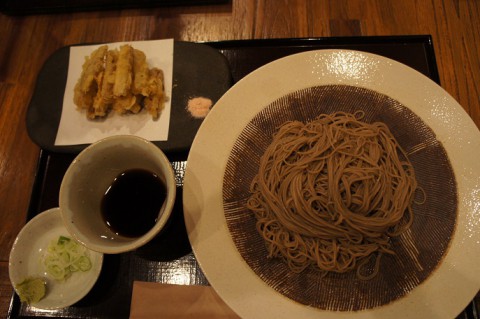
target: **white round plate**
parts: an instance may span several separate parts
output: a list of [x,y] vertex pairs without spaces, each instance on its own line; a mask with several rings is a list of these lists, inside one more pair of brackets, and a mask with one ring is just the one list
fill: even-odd
[[[452,318],[462,311],[474,297],[480,287],[480,139],[479,130],[460,105],[438,85],[420,73],[400,63],[380,56],[358,51],[338,50],[321,50],[302,53],[286,57],[266,65],[248,75],[229,90],[216,104],[199,129],[189,154],[183,189],[184,214],[190,241],[195,255],[209,282],[230,307],[242,317],[249,318]],[[384,306],[356,312],[333,312],[306,306],[290,300],[265,284],[249,267],[238,252],[228,230],[223,210],[222,183],[229,154],[239,134],[254,116],[272,102],[292,92],[314,86],[340,84],[358,86],[382,93],[398,101],[419,116],[435,133],[447,151],[457,181],[458,201],[457,226],[447,253],[438,268],[422,283],[405,296]]]
[[9,272],[10,280],[13,286],[19,283],[29,276],[39,276],[45,278],[47,282],[47,291],[45,297],[37,303],[30,305],[36,308],[43,309],[57,309],[67,307],[82,299],[91,289],[99,276],[102,267],[103,259],[103,254],[92,251],[88,251],[92,263],[92,267],[89,271],[83,272],[76,272],[62,283],[48,277],[41,261],[50,242],[60,236],[71,237],[63,224],[59,208],[54,208],[39,214],[30,220],[22,229],[19,233],[14,243],[10,253],[9,264]]

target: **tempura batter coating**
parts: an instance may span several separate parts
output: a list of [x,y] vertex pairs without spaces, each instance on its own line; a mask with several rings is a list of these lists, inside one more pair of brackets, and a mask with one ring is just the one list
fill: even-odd
[[129,45],[124,45],[120,47],[115,75],[115,81],[113,89],[113,93],[115,97],[127,96],[131,88],[133,76],[132,72],[133,70],[133,48]]
[[164,107],[164,102],[165,98],[164,97],[163,73],[160,69],[154,68],[150,70],[148,85],[147,85],[150,95],[146,97],[144,101],[145,107],[150,114],[151,114],[154,119],[158,118],[160,113]]
[[108,45],[103,45],[91,53],[90,57],[85,57],[85,61],[82,67],[82,73],[74,88],[74,103],[81,109],[87,109],[91,108],[98,86],[97,79],[103,71],[104,57],[108,49]]
[[115,82],[115,74],[117,66],[118,54],[118,50],[110,50],[107,52],[106,59],[104,77],[101,89],[101,95],[103,99],[106,104],[111,104],[114,99],[113,89]]
[[85,62],[82,68],[82,76],[79,82],[80,86],[79,88],[81,92],[86,93],[91,89],[96,77],[103,71],[104,57],[108,49],[108,45],[103,45],[96,50],[88,57],[87,57]]
[[149,94],[148,90],[146,89],[149,77],[149,70],[145,54],[141,51],[137,49],[134,49],[134,79],[132,92],[136,95],[140,94],[144,96],[148,96]]

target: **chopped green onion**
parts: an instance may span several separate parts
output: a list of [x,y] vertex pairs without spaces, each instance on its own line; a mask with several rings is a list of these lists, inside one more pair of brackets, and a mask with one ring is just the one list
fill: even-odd
[[90,270],[92,266],[90,259],[88,256],[88,252],[86,248],[68,237],[61,236],[56,240],[52,240],[47,249],[47,253],[44,259],[44,266],[45,264],[47,274],[51,277],[59,281],[62,281],[68,278],[75,272],[80,271],[84,272]]
[[67,242],[70,242],[71,240],[70,238],[63,236],[59,236],[59,238],[57,242],[58,245],[62,245]]

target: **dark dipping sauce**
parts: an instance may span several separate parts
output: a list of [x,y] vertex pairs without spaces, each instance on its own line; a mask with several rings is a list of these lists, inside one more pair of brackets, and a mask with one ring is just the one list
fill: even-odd
[[154,226],[159,215],[160,210],[166,198],[166,188],[162,180],[153,172],[143,169],[130,169],[118,175],[114,180],[103,196],[101,204],[101,210],[103,218],[112,231],[121,236],[128,237],[139,237],[145,234]]

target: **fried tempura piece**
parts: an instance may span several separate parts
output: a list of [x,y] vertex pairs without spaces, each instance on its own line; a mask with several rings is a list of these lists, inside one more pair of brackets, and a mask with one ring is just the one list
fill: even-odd
[[140,102],[144,98],[140,95],[137,95],[136,97],[136,101],[131,107],[129,110],[131,112],[136,114],[142,110],[142,106]]
[[165,98],[164,97],[163,72],[160,69],[152,68],[149,73],[148,88],[150,90],[151,94],[144,99],[144,105],[146,109],[151,115],[153,119],[157,119],[161,111],[163,110]]
[[137,103],[138,105],[136,96],[132,95],[128,95],[128,96],[116,98],[113,103],[112,107],[115,112],[119,114],[124,114],[128,112],[136,113],[140,110],[140,106],[139,108],[136,107]]
[[117,65],[115,75],[115,81],[113,89],[113,93],[115,97],[123,97],[128,95],[131,88],[133,75],[133,48],[129,45],[122,45],[120,49],[118,56]]
[[105,104],[110,104],[113,102],[114,98],[113,88],[115,83],[115,74],[117,66],[118,54],[118,50],[108,50],[106,57],[105,68],[103,82],[101,88],[101,95]]
[[[103,117],[107,115],[108,109],[108,105],[104,102],[101,94],[101,90],[97,90],[96,96],[94,97],[93,101],[92,106],[87,109],[87,117],[91,119],[93,119],[97,117]],[[101,72],[95,79],[96,84],[97,82],[97,87],[101,87],[104,79],[104,72]]]
[[110,110],[111,106],[114,101],[113,88],[115,82],[115,78],[116,62],[118,58],[118,50],[109,50],[106,54],[104,71],[100,73],[95,79],[98,89],[95,96],[93,100],[92,106],[88,108],[87,113],[87,117],[91,119],[95,119],[97,117],[105,117]]
[[133,68],[134,78],[132,90],[135,95],[141,94],[148,97],[149,93],[147,89],[147,84],[149,77],[149,69],[144,52],[143,52],[135,48],[133,52],[134,56],[133,62],[134,60]]
[[108,45],[103,45],[91,53],[90,57],[86,57],[86,61],[82,67],[82,75],[80,79],[80,90],[84,93],[88,92],[91,88],[91,87],[99,73],[103,71],[104,65],[104,58],[106,54],[108,49]]
[[80,109],[87,109],[87,110],[92,107],[93,102],[95,95],[95,91],[93,90],[89,92],[85,93],[81,92],[80,87],[81,86],[77,83],[74,90],[74,104]]
[[80,77],[75,86],[74,91],[74,102],[78,108],[83,109],[87,109],[91,108],[98,86],[96,79],[103,70],[104,58],[108,48],[107,44],[100,47],[92,52],[90,56],[85,58],[85,61],[82,67],[82,72]]

